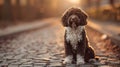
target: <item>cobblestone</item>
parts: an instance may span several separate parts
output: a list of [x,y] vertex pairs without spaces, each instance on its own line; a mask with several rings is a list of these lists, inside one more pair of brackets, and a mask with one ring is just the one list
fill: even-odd
[[15,64],[12,64],[8,65],[8,67],[18,67],[20,65]]
[[47,66],[47,63],[34,63],[34,66],[36,67],[40,67],[38,66],[43,67]]
[[[56,24],[58,25],[52,25],[54,26],[47,27],[43,29],[39,29],[23,32],[10,35],[3,37],[0,38],[0,67],[64,67],[62,66],[71,67],[76,67],[76,65],[74,64],[68,65],[64,65],[63,66],[62,61],[64,57],[64,49],[63,40],[64,30],[60,23]],[[93,67],[97,66],[100,67],[104,67],[111,66],[108,64],[119,64],[115,67],[119,67],[120,65],[120,60],[117,60],[115,58],[112,58],[108,57],[105,53],[104,55],[104,51],[100,51],[97,46],[94,46],[95,49],[97,54],[100,54],[98,55],[100,62],[97,64],[88,64],[77,66],[80,67]],[[100,46],[100,42],[98,45]],[[90,32],[89,34],[91,34]],[[112,60],[114,59],[116,60]]]
[[18,66],[20,67],[33,67],[33,65],[31,64],[24,64],[22,65]]
[[61,67],[63,65],[59,62],[53,62],[55,63],[49,63],[51,64],[47,67]]

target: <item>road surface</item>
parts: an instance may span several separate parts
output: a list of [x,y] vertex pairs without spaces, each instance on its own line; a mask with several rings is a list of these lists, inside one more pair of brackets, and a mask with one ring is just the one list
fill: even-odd
[[[60,21],[59,20],[53,23],[52,24],[52,25],[42,28],[35,29],[27,31],[17,33],[8,35],[6,36],[0,37],[0,66],[3,67],[60,67],[66,66],[64,65],[62,63],[63,58],[64,60],[64,47],[63,43],[64,29],[60,23]],[[120,60],[116,59],[116,55],[112,55],[114,54],[110,52],[106,52],[106,49],[102,47],[105,42],[101,42],[100,39],[101,34],[100,34],[89,27],[86,27],[87,31],[90,41],[91,44],[95,50],[96,56],[97,57],[99,58],[99,62],[95,64],[88,64],[80,65],[80,67],[109,67],[107,66],[114,67],[120,67]],[[74,64],[70,65],[66,65],[67,66],[65,67],[76,67],[76,65]]]

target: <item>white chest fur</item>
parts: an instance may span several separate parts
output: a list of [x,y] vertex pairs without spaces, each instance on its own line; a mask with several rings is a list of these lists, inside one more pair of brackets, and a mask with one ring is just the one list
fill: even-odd
[[81,34],[84,28],[84,26],[80,26],[76,29],[72,29],[71,27],[67,27],[65,28],[67,32],[66,33],[66,38],[67,42],[70,42],[74,50],[75,48],[76,50],[76,46],[78,43],[78,41],[82,40],[82,34]]

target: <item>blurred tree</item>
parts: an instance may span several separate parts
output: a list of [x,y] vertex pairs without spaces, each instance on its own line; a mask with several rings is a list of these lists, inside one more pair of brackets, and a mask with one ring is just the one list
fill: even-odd
[[96,18],[99,18],[101,14],[100,13],[100,6],[101,0],[97,0],[95,1],[96,5],[95,3],[96,9],[96,14],[95,12]]
[[30,7],[30,0],[27,0],[27,6],[26,4],[28,10]]
[[114,2],[115,4],[115,0],[109,0],[110,5],[114,8],[115,7]]
[[91,7],[92,3],[92,1],[91,0],[87,0],[86,3],[88,7]]
[[26,7],[26,16],[27,14],[26,18],[29,19],[31,16],[30,10],[31,12],[30,7],[31,9],[30,0],[27,0],[26,4],[27,2]]
[[42,17],[44,12],[45,12],[45,7],[44,9],[45,4],[45,0],[35,0],[35,9],[37,14],[36,17],[38,18]]
[[101,0],[97,0],[96,3],[97,8],[99,9]]
[[[26,16],[27,14],[26,18],[27,20],[31,20],[36,19],[34,18],[38,15],[35,13],[39,13],[37,12],[39,11],[35,12],[37,10],[35,9],[34,8],[31,2],[36,1],[34,0],[27,0],[26,3]],[[39,0],[39,1],[40,1],[41,0]],[[39,3],[39,2],[38,1],[38,3]]]
[[48,6],[50,11],[52,12],[48,14],[51,16],[53,16],[57,15],[56,11],[57,13],[58,4],[58,0],[50,0],[49,5],[51,6]]
[[12,13],[11,6],[12,8],[11,1],[12,0],[4,0],[3,9],[3,19],[6,20],[12,20],[13,16],[12,18]]
[[17,13],[17,18],[16,16],[17,20],[20,20],[21,18],[21,9],[20,0],[16,0],[16,7],[17,11],[16,9]]

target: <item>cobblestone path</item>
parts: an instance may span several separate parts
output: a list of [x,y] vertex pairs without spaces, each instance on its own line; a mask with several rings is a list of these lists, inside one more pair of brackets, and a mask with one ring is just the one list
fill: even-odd
[[[63,40],[64,30],[60,23],[57,24],[40,29],[36,29],[24,32],[14,34],[2,37],[0,37],[0,67],[65,67],[65,65],[62,64],[62,61],[64,57],[64,49]],[[112,67],[120,67],[120,61],[114,58],[111,58],[103,54],[102,55],[98,55],[98,56],[100,59],[100,63],[94,64],[95,65],[91,64],[80,65],[80,67]],[[96,50],[96,54],[101,54],[101,52],[97,46],[94,46],[95,50]],[[76,67],[76,65],[74,64],[70,65],[66,65],[66,66],[67,67]],[[89,31],[88,32],[88,34],[90,34]],[[87,29],[89,30],[91,29]]]

